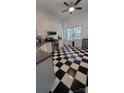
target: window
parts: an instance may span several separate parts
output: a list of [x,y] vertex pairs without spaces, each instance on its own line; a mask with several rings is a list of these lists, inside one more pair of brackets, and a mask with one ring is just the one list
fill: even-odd
[[81,27],[72,27],[74,28],[69,28],[65,29],[66,39],[69,40],[73,40],[80,39],[81,31]]

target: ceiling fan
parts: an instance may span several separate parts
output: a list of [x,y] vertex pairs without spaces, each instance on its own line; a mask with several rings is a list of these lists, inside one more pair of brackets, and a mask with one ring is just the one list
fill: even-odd
[[81,1],[82,0],[78,0],[74,3],[75,2],[72,2],[69,4],[66,2],[63,3],[69,8],[62,11],[63,13],[69,11],[70,13],[71,14],[72,14],[74,10],[81,10],[83,8],[81,7],[76,7]]

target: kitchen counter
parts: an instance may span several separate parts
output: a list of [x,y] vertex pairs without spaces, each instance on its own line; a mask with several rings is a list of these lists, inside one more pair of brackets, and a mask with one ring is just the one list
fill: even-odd
[[53,65],[51,53],[44,52],[44,50],[40,50],[37,46],[36,59],[36,87],[37,85],[36,89],[36,93],[49,93],[49,91],[53,85],[54,83],[55,77],[54,70],[54,66]]
[[51,54],[38,49],[37,47],[36,52],[36,64],[38,64],[42,62],[48,58],[52,56]]

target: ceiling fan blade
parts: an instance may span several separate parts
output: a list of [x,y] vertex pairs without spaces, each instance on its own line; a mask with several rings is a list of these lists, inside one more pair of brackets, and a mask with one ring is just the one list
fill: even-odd
[[72,15],[72,12],[70,12],[70,15]]
[[76,5],[81,2],[81,0],[77,0],[74,5]]
[[68,9],[67,9],[65,10],[61,11],[64,12],[68,11]]
[[64,3],[66,6],[70,6],[68,3],[64,2]]
[[81,7],[75,7],[75,9],[80,10],[83,8]]

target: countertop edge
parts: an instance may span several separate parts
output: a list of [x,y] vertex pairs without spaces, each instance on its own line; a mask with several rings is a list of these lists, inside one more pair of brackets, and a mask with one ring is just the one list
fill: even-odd
[[38,49],[36,55],[36,65],[38,65],[39,63],[43,63],[42,62],[50,57],[52,57],[52,54]]

